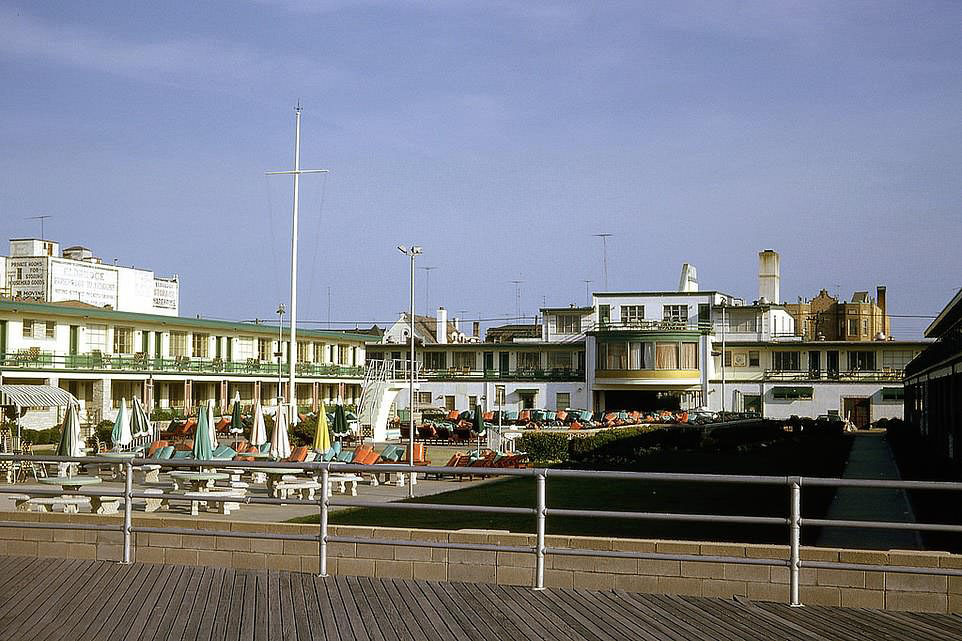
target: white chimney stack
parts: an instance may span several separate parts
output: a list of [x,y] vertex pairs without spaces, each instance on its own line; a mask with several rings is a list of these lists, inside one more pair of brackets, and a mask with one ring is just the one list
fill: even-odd
[[447,344],[447,314],[446,310],[443,306],[438,308],[436,320],[436,340],[438,344]]
[[697,272],[695,266],[685,262],[682,267],[678,291],[681,292],[698,292]]
[[768,249],[759,252],[759,303],[780,304],[780,260],[779,255],[776,251]]

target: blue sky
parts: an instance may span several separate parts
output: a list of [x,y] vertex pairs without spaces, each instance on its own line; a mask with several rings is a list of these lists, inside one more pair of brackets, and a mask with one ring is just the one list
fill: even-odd
[[[837,287],[842,295],[887,284],[892,313],[936,314],[962,284],[959,259],[962,145],[962,5],[949,2],[820,2],[566,3],[391,0],[156,3],[0,3],[0,233],[13,238],[40,232],[28,216],[50,214],[46,236],[91,247],[104,258],[182,276],[182,312],[222,318],[270,317],[286,293],[289,259],[290,179],[262,174],[291,165],[294,102],[304,105],[302,165],[332,169],[329,176],[303,179],[300,262],[301,317],[327,321],[327,286],[331,286],[335,321],[391,321],[407,304],[407,264],[394,246],[414,242],[425,248],[419,264],[433,267],[429,302],[470,318],[514,315],[514,280],[522,280],[522,311],[584,301],[585,278],[602,290],[601,242],[590,234],[609,231],[609,290],[674,289],[682,261],[697,265],[701,286],[755,298],[758,250],[772,247],[782,254],[782,295],[787,301]],[[926,321],[903,319],[896,326],[903,337],[916,335]],[[421,270],[418,311],[428,303]]]

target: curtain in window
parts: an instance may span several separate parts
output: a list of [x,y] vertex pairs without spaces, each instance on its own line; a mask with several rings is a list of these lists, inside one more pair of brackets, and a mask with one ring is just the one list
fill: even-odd
[[656,343],[656,369],[667,369],[674,370],[678,369],[678,347],[676,343]]
[[627,370],[627,344],[620,342],[607,344],[607,365],[606,369],[611,370]]
[[694,370],[698,369],[697,352],[697,343],[681,343],[681,369],[688,370]]
[[645,365],[643,343],[639,342],[630,342],[629,363],[629,368],[633,370],[640,370],[645,368]]

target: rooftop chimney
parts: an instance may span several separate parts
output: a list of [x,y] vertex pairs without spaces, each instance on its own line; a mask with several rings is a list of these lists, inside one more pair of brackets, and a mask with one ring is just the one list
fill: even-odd
[[436,320],[436,340],[438,344],[447,344],[447,314],[446,310],[443,306],[438,308]]
[[887,315],[886,286],[877,286],[877,305],[880,309],[882,318],[881,320],[882,324],[882,333],[887,335],[891,333],[889,326]]
[[780,303],[780,260],[779,255],[775,250],[768,249],[759,252],[759,302],[776,304]]
[[682,266],[678,291],[681,292],[698,292],[697,272],[695,266],[685,262]]
[[472,324],[472,335],[475,337],[480,338],[480,321],[474,321]]

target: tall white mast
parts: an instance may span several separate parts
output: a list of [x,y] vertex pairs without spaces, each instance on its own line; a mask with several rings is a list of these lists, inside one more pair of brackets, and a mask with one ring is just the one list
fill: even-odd
[[297,255],[298,233],[299,181],[300,174],[307,173],[327,173],[327,169],[304,170],[300,169],[300,134],[301,108],[299,104],[295,107],[295,126],[294,167],[292,171],[265,172],[269,175],[288,174],[293,176],[293,191],[291,257],[290,324],[289,367],[289,374],[288,405],[292,423],[297,422],[296,401],[296,375],[297,353],[296,332],[297,310]]

